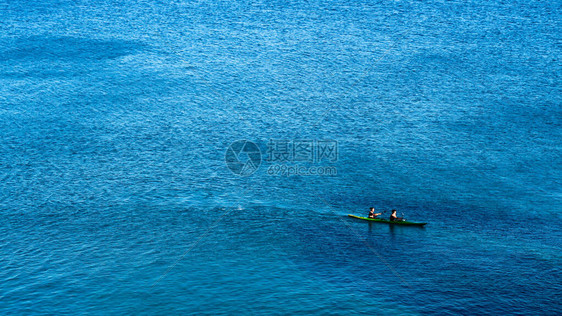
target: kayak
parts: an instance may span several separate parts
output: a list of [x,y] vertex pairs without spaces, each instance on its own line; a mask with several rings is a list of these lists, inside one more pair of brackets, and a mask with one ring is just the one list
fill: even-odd
[[423,223],[404,221],[393,221],[377,218],[371,218],[358,216],[350,214],[347,215],[350,217],[365,220],[373,222],[381,223],[385,223],[393,225],[415,226],[419,226],[422,227],[428,223]]

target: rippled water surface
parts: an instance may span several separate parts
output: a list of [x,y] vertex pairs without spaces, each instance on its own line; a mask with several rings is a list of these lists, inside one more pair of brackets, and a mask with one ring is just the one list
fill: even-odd
[[[562,312],[561,141],[561,6],[559,2],[515,1],[304,1],[300,2],[162,1],[7,1],[0,3],[0,309],[2,314],[357,314],[558,314]],[[335,168],[337,175],[272,175],[272,167],[300,166],[299,162],[270,161],[271,140],[337,141],[337,160],[313,161],[303,166]],[[246,178],[232,173],[224,161],[229,145],[242,138],[256,143],[263,153],[260,167]],[[390,226],[347,218],[347,213],[365,214],[371,205],[380,210],[397,209],[410,220],[429,222],[425,228]]]

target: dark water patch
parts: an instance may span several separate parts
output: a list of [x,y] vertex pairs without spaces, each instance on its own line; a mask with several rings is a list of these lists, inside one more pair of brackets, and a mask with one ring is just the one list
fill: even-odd
[[0,57],[6,61],[11,62],[27,62],[32,61],[36,62],[59,61],[65,60],[77,63],[92,61],[98,61],[119,58],[147,48],[146,44],[128,40],[101,40],[89,38],[67,37],[32,36],[12,39],[3,41],[5,45],[0,53]]

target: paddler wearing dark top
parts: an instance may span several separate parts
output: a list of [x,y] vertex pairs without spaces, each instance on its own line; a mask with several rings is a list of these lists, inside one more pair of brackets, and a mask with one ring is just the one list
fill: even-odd
[[403,217],[397,217],[396,213],[398,212],[394,209],[392,211],[391,209],[390,221],[400,221],[404,220]]
[[375,208],[373,207],[371,207],[370,210],[368,217],[369,218],[375,218],[383,213],[375,213]]

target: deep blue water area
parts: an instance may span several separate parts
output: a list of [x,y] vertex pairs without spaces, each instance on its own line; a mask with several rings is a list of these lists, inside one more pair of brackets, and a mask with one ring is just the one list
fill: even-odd
[[[562,3],[553,1],[58,1],[0,1],[0,314],[300,314],[477,315],[562,313],[562,63]],[[348,213],[365,216],[372,205],[387,218],[393,208],[409,220],[428,223],[424,228],[392,226],[349,218]],[[302,159],[302,142],[312,144],[312,160]],[[307,173],[289,176],[285,171],[302,167]],[[284,144],[291,147],[285,160],[279,158]],[[255,143],[259,152],[237,144]]]

